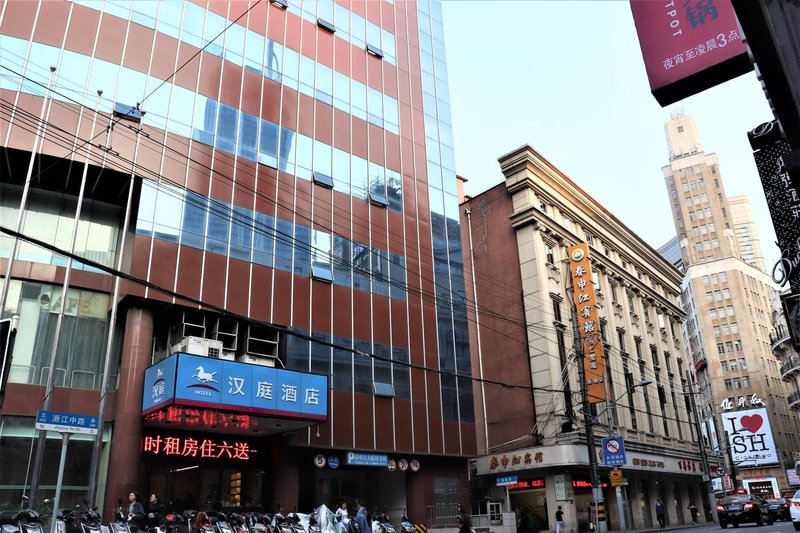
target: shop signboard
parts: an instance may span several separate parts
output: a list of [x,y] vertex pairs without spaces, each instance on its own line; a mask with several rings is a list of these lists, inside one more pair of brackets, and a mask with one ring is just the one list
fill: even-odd
[[371,466],[386,467],[388,463],[388,458],[387,454],[376,453],[354,452],[352,451],[347,453],[346,458],[346,464],[354,466]]
[[771,476],[755,476],[757,477],[741,479],[743,487],[747,489],[748,493],[756,495],[764,499],[781,497],[777,479]]
[[733,412],[726,412],[721,415],[723,427],[728,439],[728,444],[734,464],[738,467],[754,467],[772,464],[779,462],[778,456],[776,451],[768,415],[766,408],[753,409]]
[[606,373],[604,351],[597,308],[597,303],[589,253],[588,243],[584,242],[568,248],[569,263],[581,345],[586,360],[585,373],[589,399],[589,403],[597,403],[605,401],[605,392],[604,377]]
[[752,70],[734,12],[731,0],[666,0],[662,2],[647,0],[631,0],[631,9],[652,93],[661,106],[665,106],[697,93]]
[[797,472],[794,468],[786,469],[785,470],[789,484],[789,485],[794,486],[800,485],[800,477]]
[[[800,151],[792,151],[791,145],[783,136],[780,126],[776,120],[759,125],[747,134],[752,148],[754,157],[777,238],[776,244],[780,250],[780,258],[772,268],[773,281],[783,287],[788,283],[792,293],[800,293]],[[800,330],[794,341],[800,345]]]
[[293,371],[185,354],[175,354],[145,370],[145,378],[142,411],[144,415],[172,404],[270,416],[317,420],[326,420],[328,409],[328,376]]

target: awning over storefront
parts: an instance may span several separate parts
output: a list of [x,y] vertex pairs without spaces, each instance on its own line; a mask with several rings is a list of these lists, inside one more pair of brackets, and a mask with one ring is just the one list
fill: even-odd
[[[482,456],[476,459],[477,474],[482,475],[502,475],[530,470],[541,470],[573,466],[588,466],[588,455],[586,446],[574,444],[564,444],[560,445],[535,447]],[[620,466],[627,470],[644,470],[656,472],[676,473],[703,476],[702,462],[695,458],[684,454],[678,455],[654,454],[626,451],[626,464]],[[607,467],[603,463],[603,456],[598,446],[595,450],[598,458],[598,465],[602,468]]]
[[295,430],[326,421],[328,414],[328,376],[306,373],[179,353],[171,356],[148,368],[145,372],[142,411],[145,425],[194,430],[201,429],[220,433],[265,435]]

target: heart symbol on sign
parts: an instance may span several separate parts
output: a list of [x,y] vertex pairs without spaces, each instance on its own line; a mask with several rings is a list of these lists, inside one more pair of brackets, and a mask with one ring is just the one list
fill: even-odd
[[757,430],[761,427],[763,423],[763,419],[760,415],[756,414],[751,416],[743,416],[740,422],[743,427],[752,433],[756,433]]

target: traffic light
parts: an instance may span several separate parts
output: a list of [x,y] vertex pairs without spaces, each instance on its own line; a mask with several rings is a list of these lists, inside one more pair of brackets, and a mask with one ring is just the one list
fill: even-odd
[[0,320],[0,410],[2,408],[4,401],[7,384],[11,366],[14,341],[18,319],[16,317]]

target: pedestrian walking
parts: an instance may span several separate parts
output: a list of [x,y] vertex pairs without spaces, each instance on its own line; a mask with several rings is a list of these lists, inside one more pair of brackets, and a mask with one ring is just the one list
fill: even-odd
[[657,497],[656,509],[655,507],[656,512],[656,516],[661,530],[665,527],[665,506],[661,499]]
[[562,510],[562,506],[559,505],[555,513],[556,525],[556,533],[565,533],[564,514]]
[[367,511],[360,500],[356,500],[356,515],[355,520],[359,527],[360,533],[371,533],[371,529],[367,517]]
[[463,508],[464,507],[460,507],[458,517],[459,529],[459,533],[470,533],[471,529],[471,520],[469,516]]
[[694,503],[690,502],[687,508],[690,512],[692,520],[693,525],[697,525],[698,521],[698,510]]

